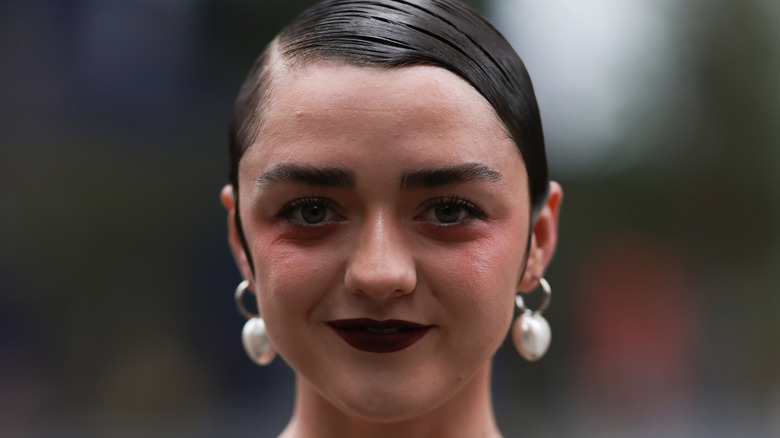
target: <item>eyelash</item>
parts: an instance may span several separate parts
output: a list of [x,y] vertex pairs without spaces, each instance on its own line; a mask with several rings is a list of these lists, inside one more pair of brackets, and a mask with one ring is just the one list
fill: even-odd
[[[327,198],[315,196],[316,197],[305,197],[294,200],[284,205],[277,215],[277,217],[283,218],[292,222],[292,212],[297,208],[317,205],[333,211],[334,202]],[[318,226],[309,224],[304,226],[313,227]]]
[[[423,213],[416,217],[419,218],[432,209],[441,206],[455,206],[463,209],[470,215],[463,220],[478,219],[484,219],[487,215],[478,207],[468,200],[457,195],[449,195],[444,197],[432,199],[425,202],[422,207]],[[277,216],[286,220],[300,227],[315,228],[324,224],[302,224],[297,221],[293,220],[292,215],[295,210],[301,207],[312,206],[314,205],[321,206],[332,211],[335,203],[331,200],[323,197],[316,196],[314,197],[306,197],[293,200],[282,207]],[[440,226],[451,226],[455,224],[443,224]]]
[[457,195],[450,195],[440,198],[432,199],[423,204],[423,212],[426,212],[433,208],[440,206],[451,205],[464,209],[470,215],[466,220],[471,219],[484,219],[487,215],[478,207],[468,200]]

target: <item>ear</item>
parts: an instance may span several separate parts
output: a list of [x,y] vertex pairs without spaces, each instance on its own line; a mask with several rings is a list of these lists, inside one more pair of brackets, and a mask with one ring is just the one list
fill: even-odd
[[557,183],[551,180],[549,194],[537,217],[533,227],[529,251],[525,271],[518,285],[518,290],[522,292],[529,292],[536,288],[538,281],[543,275],[545,270],[552,258],[556,247],[557,239],[559,210],[563,197],[562,187]]
[[228,184],[222,190],[220,196],[221,201],[228,213],[227,221],[228,233],[228,243],[233,255],[238,268],[243,278],[251,283],[254,282],[250,265],[239,236],[237,228],[236,217],[237,212],[234,191],[232,185]]

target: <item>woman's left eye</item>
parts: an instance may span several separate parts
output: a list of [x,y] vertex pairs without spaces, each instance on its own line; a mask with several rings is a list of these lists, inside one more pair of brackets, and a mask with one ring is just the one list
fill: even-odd
[[431,200],[426,203],[424,212],[417,219],[444,225],[454,225],[470,219],[479,219],[485,217],[485,213],[469,201],[458,197],[448,197]]
[[324,198],[303,198],[292,201],[283,207],[278,216],[301,225],[308,226],[318,226],[339,219],[339,217],[334,211],[332,207],[332,201]]

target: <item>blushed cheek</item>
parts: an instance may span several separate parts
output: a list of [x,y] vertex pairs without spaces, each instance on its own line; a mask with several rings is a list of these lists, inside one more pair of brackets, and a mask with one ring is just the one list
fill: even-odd
[[[446,261],[438,275],[442,282],[439,292],[443,301],[450,301],[455,313],[463,320],[474,320],[486,330],[481,334],[490,338],[480,340],[484,342],[500,342],[508,329],[514,310],[514,297],[525,248],[521,248],[502,233],[495,233],[490,236],[470,243],[465,247],[449,252],[445,256],[440,253],[439,258]],[[513,240],[517,240],[516,234]]]
[[257,266],[257,279],[261,289],[261,305],[266,315],[289,312],[289,317],[305,317],[313,306],[333,287],[338,275],[337,252],[327,251],[323,248],[303,247],[268,236],[263,236],[254,247]]
[[519,273],[523,268],[525,248],[528,234],[520,226],[510,223],[496,229],[484,238],[473,242],[469,257],[472,261],[475,276],[493,282],[503,282],[504,287],[514,290],[519,279]]

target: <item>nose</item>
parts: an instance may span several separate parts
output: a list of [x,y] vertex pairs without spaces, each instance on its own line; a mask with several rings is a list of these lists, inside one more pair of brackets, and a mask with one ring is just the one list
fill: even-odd
[[345,286],[349,292],[378,299],[385,299],[401,296],[412,292],[416,286],[416,270],[413,258],[403,239],[403,233],[400,224],[394,224],[381,214],[376,217],[366,221],[348,263],[345,276]]

